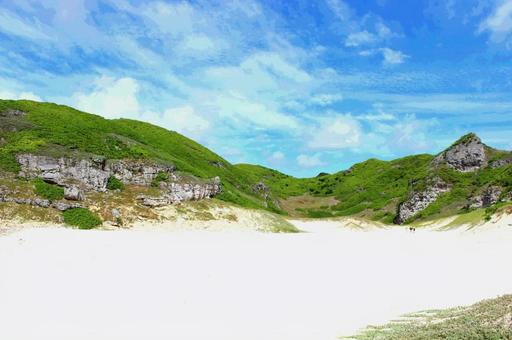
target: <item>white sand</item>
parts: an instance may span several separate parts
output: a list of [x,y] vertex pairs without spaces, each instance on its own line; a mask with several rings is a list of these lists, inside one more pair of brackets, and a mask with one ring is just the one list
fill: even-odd
[[59,228],[23,229],[0,238],[0,339],[17,340],[79,340],[156,339],[281,340],[285,339],[334,340],[338,336],[351,333],[370,323],[384,322],[407,312],[466,304],[512,292],[512,272],[509,267],[512,253],[512,221],[508,216],[493,227],[482,228],[477,232],[454,232],[418,231],[414,235],[402,229],[360,231],[340,227],[340,222],[295,222],[300,228],[311,232],[299,234],[270,234],[236,231],[231,232],[142,230],[110,231],[82,231]]

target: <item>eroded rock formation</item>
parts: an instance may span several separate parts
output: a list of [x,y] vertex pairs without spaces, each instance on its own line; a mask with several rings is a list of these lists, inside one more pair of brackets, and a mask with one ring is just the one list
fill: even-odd
[[18,154],[17,159],[21,167],[20,177],[34,178],[39,177],[49,182],[66,187],[77,184],[96,191],[105,191],[109,177],[114,176],[126,184],[149,185],[161,171],[169,175],[176,170],[174,166],[159,164],[133,160],[127,160],[107,161],[103,158],[78,159],[72,158],[56,158],[45,156],[26,154]]
[[439,197],[443,193],[450,191],[451,187],[439,178],[435,178],[428,184],[425,190],[411,192],[407,200],[399,205],[397,215],[394,222],[397,224],[402,224],[409,220],[409,219],[425,209]]
[[485,150],[485,146],[481,141],[479,137],[474,134],[468,134],[462,138],[462,139],[440,154],[434,159],[432,164],[436,166],[444,164],[458,171],[465,172],[471,172],[479,169],[487,165],[487,159]]
[[143,205],[153,207],[163,206],[184,201],[188,201],[199,200],[213,197],[221,193],[222,188],[220,178],[216,177],[213,179],[203,183],[170,183],[165,193],[158,197],[151,197],[142,195],[138,197]]
[[502,188],[495,186],[489,186],[479,195],[472,198],[472,202],[470,206],[472,208],[485,208],[490,206],[498,202],[502,193]]

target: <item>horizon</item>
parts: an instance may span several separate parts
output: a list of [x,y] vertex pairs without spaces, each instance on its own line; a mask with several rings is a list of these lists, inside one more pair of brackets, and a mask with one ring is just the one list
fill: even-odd
[[436,154],[471,130],[487,144],[499,149],[510,150],[512,129],[510,92],[512,19],[512,0],[482,2],[455,0],[439,4],[433,0],[424,0],[411,4],[395,0],[355,1],[325,0],[312,3],[301,1],[277,4],[260,1],[227,1],[219,5],[209,1],[68,1],[50,0],[43,3],[27,0],[14,3],[0,0],[0,98],[55,102],[108,118],[126,118],[144,121],[178,132],[200,143],[232,163],[258,164],[297,177],[313,177],[322,172],[334,173],[371,158],[390,160],[414,154]]

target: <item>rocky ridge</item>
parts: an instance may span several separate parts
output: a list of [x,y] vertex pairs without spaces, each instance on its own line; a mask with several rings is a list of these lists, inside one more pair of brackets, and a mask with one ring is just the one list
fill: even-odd
[[487,156],[485,150],[485,146],[481,141],[479,137],[472,133],[463,137],[457,142],[449,148],[441,153],[434,159],[432,163],[434,166],[438,166],[442,164],[446,164],[449,167],[461,172],[470,172],[478,170],[487,165]]
[[450,185],[439,178],[434,178],[428,185],[426,189],[419,191],[413,191],[409,194],[409,198],[404,202],[399,205],[397,215],[394,222],[397,224],[402,224],[428,207],[431,203],[435,202],[440,195],[451,190]]

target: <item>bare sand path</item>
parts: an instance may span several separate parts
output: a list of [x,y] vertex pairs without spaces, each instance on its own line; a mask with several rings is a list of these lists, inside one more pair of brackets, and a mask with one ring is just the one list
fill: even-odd
[[509,268],[512,255],[512,229],[505,220],[500,227],[484,228],[477,232],[451,231],[447,232],[419,231],[413,234],[401,229],[363,231],[340,227],[340,222],[318,222],[295,221],[296,226],[309,232],[298,234],[270,234],[236,231],[231,232],[140,230],[118,231],[82,231],[59,228],[25,229],[0,237],[0,339],[19,340],[87,340],[156,339],[281,340],[285,339],[334,340],[338,336],[351,333],[368,324],[383,322],[407,312],[466,304],[512,292],[512,272]]

